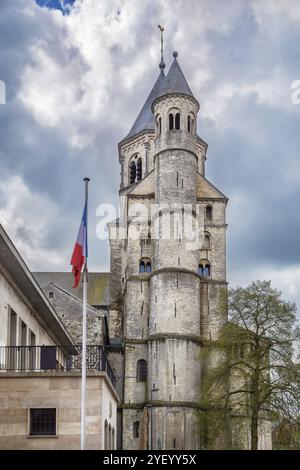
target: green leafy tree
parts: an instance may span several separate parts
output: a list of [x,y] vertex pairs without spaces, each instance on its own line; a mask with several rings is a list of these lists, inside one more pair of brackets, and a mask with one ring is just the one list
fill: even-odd
[[[205,355],[207,373],[202,387],[202,408],[207,409],[207,415],[227,417],[226,422],[230,419],[232,432],[234,428],[241,442],[245,431],[245,423],[248,423],[252,451],[258,448],[259,431],[262,425],[270,425],[271,421],[284,418],[294,420],[299,416],[300,398],[300,369],[295,354],[295,342],[300,339],[295,312],[295,304],[282,300],[280,291],[272,288],[270,281],[258,281],[245,288],[238,287],[225,292],[220,309],[228,311],[229,321],[222,329],[217,342],[207,344]],[[221,426],[217,426],[214,418],[214,425],[208,434],[213,442]],[[235,442],[231,442],[231,446],[238,447]]]

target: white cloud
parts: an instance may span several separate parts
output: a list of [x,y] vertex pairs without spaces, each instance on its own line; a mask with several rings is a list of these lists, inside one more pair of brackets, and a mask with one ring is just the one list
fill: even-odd
[[54,269],[61,265],[64,261],[58,249],[49,249],[45,244],[47,233],[52,227],[59,226],[62,222],[57,205],[47,197],[33,192],[27,187],[22,179],[17,175],[0,182],[0,196],[1,200],[5,197],[7,203],[0,206],[0,217],[1,223],[28,264],[45,270],[46,265],[49,270]]
[[[108,122],[115,122],[120,118],[119,109],[114,101],[122,92],[126,95],[142,84],[146,76],[157,66],[159,58],[159,37],[156,29],[157,15],[165,20],[166,28],[165,42],[167,47],[179,48],[181,56],[186,58],[192,55],[195,66],[191,83],[197,87],[211,78],[208,60],[210,49],[204,35],[208,30],[225,31],[229,29],[231,23],[239,14],[242,5],[237,1],[233,1],[230,9],[226,8],[216,0],[206,5],[190,2],[190,8],[194,8],[197,21],[190,21],[189,15],[180,15],[180,9],[187,11],[187,2],[156,1],[158,2],[134,0],[113,0],[108,3],[106,0],[77,0],[71,14],[65,17],[55,10],[42,9],[32,3],[30,8],[26,8],[27,15],[34,15],[36,21],[46,23],[50,31],[30,48],[30,58],[22,74],[22,81],[18,96],[21,101],[32,113],[39,125],[60,128],[65,138],[72,146],[82,148],[89,144],[95,137],[104,118]],[[148,38],[147,50],[139,48],[139,36],[148,11],[154,7],[154,24],[151,34]],[[113,47],[121,57],[119,69],[116,67]],[[226,93],[226,86],[219,91],[220,95]],[[190,49],[190,44],[197,44],[196,48]],[[165,57],[169,65],[171,58]],[[145,94],[150,90],[144,90]]]
[[[290,266],[275,269],[274,267],[267,266],[258,263],[257,267],[238,270],[239,271],[232,272],[229,281],[233,287],[240,286],[244,287],[251,283],[254,280],[272,280],[272,287],[279,289],[282,293],[282,298],[289,301],[294,302],[298,305],[300,305],[300,265]],[[300,310],[297,314],[300,320]]]
[[300,16],[300,3],[294,0],[252,0],[252,4],[257,21],[262,30],[267,31],[271,37],[284,32],[288,28],[291,21],[299,22]]
[[[291,77],[287,60],[277,52],[282,39],[293,41],[295,37],[288,39],[289,28],[300,15],[300,7],[295,0],[269,1],[212,0],[201,2],[190,0],[77,0],[69,16],[64,16],[58,11],[38,7],[33,0],[18,0],[6,3],[13,12],[6,21],[10,24],[12,14],[21,28],[14,33],[13,40],[2,52],[8,55],[7,64],[11,64],[11,74],[16,83],[18,101],[15,108],[5,105],[0,110],[11,111],[15,125],[13,137],[2,125],[1,143],[6,145],[6,164],[11,176],[0,186],[4,203],[0,210],[0,217],[8,231],[34,269],[67,269],[68,253],[55,239],[55,224],[65,223],[64,227],[74,226],[74,237],[77,227],[76,216],[65,211],[63,222],[60,213],[60,205],[72,203],[84,172],[94,175],[94,201],[111,200],[113,193],[117,195],[119,174],[116,135],[124,136],[132,124],[159,71],[159,35],[157,24],[165,25],[165,59],[168,68],[172,59],[171,50],[178,50],[180,64],[195,95],[200,100],[199,133],[205,139],[204,116],[216,122],[210,134],[207,168],[214,182],[224,176],[229,183],[225,192],[230,198],[230,237],[234,232],[241,239],[244,231],[238,227],[241,213],[247,227],[255,215],[247,193],[242,187],[249,175],[240,156],[243,150],[239,138],[244,146],[255,144],[255,155],[251,155],[251,161],[256,161],[258,177],[271,163],[265,154],[275,154],[271,112],[268,116],[269,134],[246,101],[249,97],[261,105],[260,110],[274,107],[274,117],[282,109],[297,117],[300,107],[291,104],[291,81],[300,77]],[[261,268],[258,272],[248,270],[232,272],[230,277],[235,281],[270,277],[283,286],[287,295],[297,296],[298,273],[289,267],[285,277],[272,268]],[[299,181],[299,164],[290,151],[294,135],[286,132],[279,142],[284,154],[284,169],[280,183],[286,191]],[[94,236],[91,262],[96,269],[102,259],[108,260],[107,246],[102,249]],[[214,155],[210,149],[219,142],[226,142],[227,128],[233,128],[232,137],[237,139]],[[241,57],[232,57],[232,50],[241,41],[253,53],[245,62],[241,46]],[[47,184],[47,196],[36,189],[48,171],[52,173]],[[256,200],[263,197],[263,188],[254,182]],[[64,184],[64,196],[60,202],[57,189]],[[234,169],[229,167],[232,153],[235,157]],[[20,55],[22,59],[16,73],[14,67]],[[77,213],[78,197],[72,208]],[[8,79],[8,93],[13,93]],[[67,176],[62,183],[61,173]],[[74,158],[78,165],[69,162]],[[28,43],[23,43],[27,33]],[[270,176],[277,165],[275,161]],[[242,248],[241,255],[247,257]]]

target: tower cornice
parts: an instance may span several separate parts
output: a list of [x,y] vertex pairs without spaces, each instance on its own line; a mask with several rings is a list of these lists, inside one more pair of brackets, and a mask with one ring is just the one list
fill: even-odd
[[164,148],[154,153],[153,160],[155,162],[156,157],[163,153],[167,152],[168,151],[184,151],[184,152],[192,154],[196,159],[197,163],[198,161],[198,156],[196,152],[182,145],[181,147],[179,143],[178,146],[167,146]]
[[196,271],[193,271],[185,268],[175,267],[165,267],[167,268],[163,268],[153,271],[149,276],[149,278],[160,275],[160,274],[169,273],[176,273],[189,274],[194,276],[198,278],[202,283],[215,284],[219,284],[228,285],[228,281],[222,280],[208,279],[207,277],[199,275]]
[[184,93],[165,93],[165,94],[155,99],[152,104],[151,107],[152,112],[154,113],[154,108],[156,104],[165,100],[166,98],[173,97],[175,98],[182,97],[192,102],[196,105],[197,109],[197,113],[199,111],[200,107],[200,105],[198,101],[192,96],[188,95]]

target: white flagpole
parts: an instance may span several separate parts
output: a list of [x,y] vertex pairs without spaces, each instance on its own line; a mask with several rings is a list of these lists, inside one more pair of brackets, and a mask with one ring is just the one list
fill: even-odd
[[[82,337],[82,370],[81,393],[81,450],[85,450],[85,436],[86,414],[86,335],[86,327],[87,305],[87,294],[88,284],[87,261],[87,252],[84,266],[83,271],[83,300]],[[88,215],[88,186],[89,178],[84,178],[85,186],[85,196],[86,210]]]

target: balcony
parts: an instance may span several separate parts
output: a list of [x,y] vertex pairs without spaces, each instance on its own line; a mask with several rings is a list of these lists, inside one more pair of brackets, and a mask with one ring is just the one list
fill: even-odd
[[[38,372],[49,371],[70,372],[81,371],[82,361],[82,345],[68,347],[58,346],[12,346],[0,347],[0,373],[5,372]],[[113,371],[108,361],[107,356],[101,345],[88,345],[86,351],[86,367],[87,371],[105,371],[114,387],[116,386],[116,379]]]

